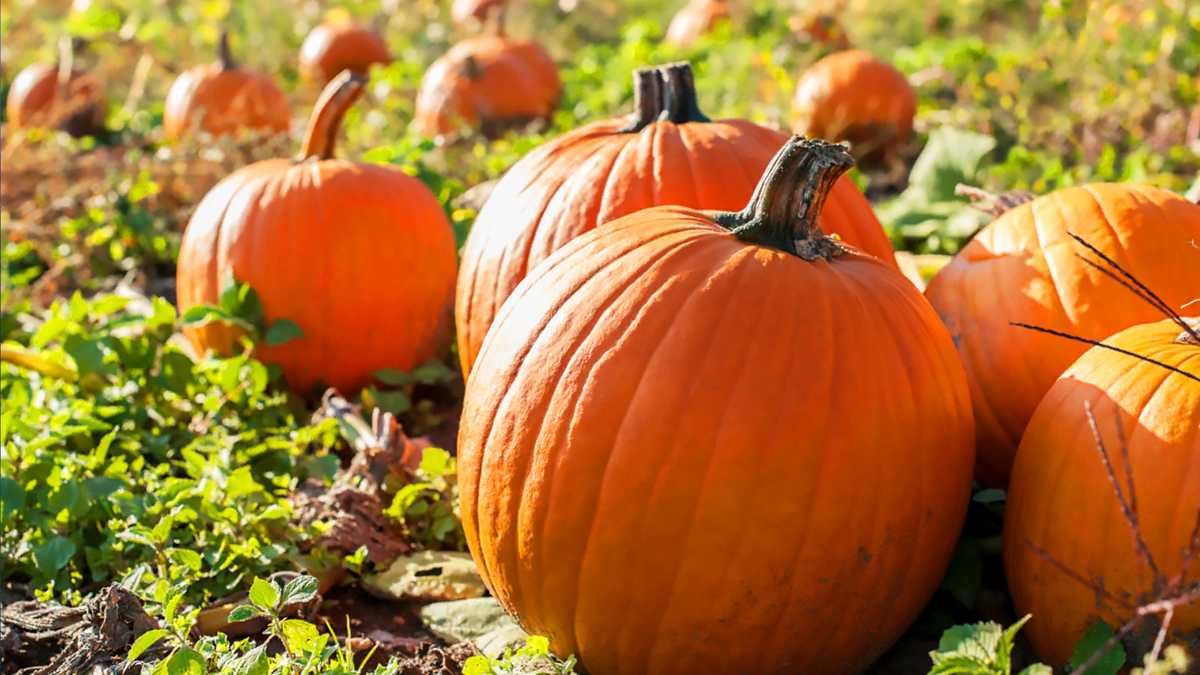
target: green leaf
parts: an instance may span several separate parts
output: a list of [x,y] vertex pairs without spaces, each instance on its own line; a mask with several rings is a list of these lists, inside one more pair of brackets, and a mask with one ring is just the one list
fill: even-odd
[[315,577],[305,574],[296,577],[291,580],[283,587],[282,594],[281,605],[288,605],[298,603],[306,603],[313,599],[316,595],[319,589],[319,582]]
[[406,372],[395,369],[381,369],[373,372],[373,377],[384,384],[395,387],[403,386],[411,383],[412,377]]
[[996,146],[996,141],[993,137],[975,132],[948,127],[942,127],[932,131],[924,148],[912,168],[906,193],[911,190],[920,194],[925,202],[948,201],[960,201],[954,193],[957,183],[973,183],[977,180],[979,171],[983,162]]
[[420,472],[430,479],[434,479],[449,475],[455,472],[455,462],[448,452],[439,448],[426,448],[423,452],[419,467]]
[[267,345],[276,346],[284,344],[292,340],[304,338],[304,334],[301,328],[293,321],[286,319],[280,319],[271,324],[264,337],[264,340]]
[[198,652],[188,647],[180,647],[166,660],[166,672],[170,675],[205,675],[207,669],[205,660]]
[[993,488],[986,488],[974,494],[973,499],[976,503],[985,504],[1001,503],[1005,501],[1007,497],[1005,490]]
[[52,575],[62,568],[69,562],[76,552],[76,544],[63,536],[55,536],[34,548],[34,555],[39,569],[48,575]]
[[367,391],[377,407],[386,412],[390,412],[396,415],[401,415],[412,408],[410,397],[404,392],[399,390],[385,390],[374,387],[369,387]]
[[1053,675],[1053,670],[1047,665],[1040,663],[1035,663],[1021,670],[1018,675]]
[[102,371],[103,366],[104,354],[100,348],[98,340],[90,340],[73,335],[64,342],[64,348],[74,361],[77,369],[81,376]]
[[0,518],[4,519],[6,524],[10,513],[19,511],[24,507],[25,499],[24,488],[15,480],[6,476],[0,476]]
[[140,635],[131,646],[126,657],[128,661],[134,661],[149,648],[155,644],[164,637],[168,635],[168,631],[160,628],[157,628],[148,630]]
[[[1086,662],[1096,653],[1103,648],[1114,635],[1113,629],[1105,621],[1095,621],[1088,629],[1075,645],[1068,663],[1070,669],[1077,669]],[[1125,664],[1127,657],[1124,646],[1117,640],[1104,654],[1094,661],[1088,671],[1088,675],[1116,675]]]
[[234,608],[228,615],[228,622],[235,623],[243,622],[253,618],[260,613],[253,605],[243,604]]
[[266,644],[262,644],[250,650],[227,665],[230,675],[267,675],[269,671],[269,659],[266,650]]
[[309,622],[299,619],[285,619],[282,623],[282,637],[289,650],[294,653],[299,653],[307,651],[320,635],[316,626]]
[[180,318],[181,325],[186,326],[198,326],[212,321],[221,320],[228,320],[233,317],[221,308],[209,305],[196,305],[186,309]]
[[255,577],[252,583],[249,593],[249,600],[262,609],[269,610],[273,610],[277,608],[280,597],[279,589],[271,582]]
[[173,548],[169,553],[169,557],[173,560],[189,568],[194,572],[198,572],[202,569],[203,562],[201,554],[193,550],[178,548]]
[[493,675],[495,671],[493,670],[491,661],[486,656],[480,655],[475,655],[468,658],[463,665],[463,675]]

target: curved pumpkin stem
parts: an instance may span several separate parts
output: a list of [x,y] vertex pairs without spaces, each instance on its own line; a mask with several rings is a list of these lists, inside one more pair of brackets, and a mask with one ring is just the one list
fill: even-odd
[[340,124],[346,113],[362,95],[367,81],[367,77],[344,70],[326,85],[316,103],[309,122],[302,151],[302,159],[329,159],[333,157]]
[[830,259],[845,252],[837,240],[826,236],[816,223],[829,193],[837,179],[855,163],[844,146],[794,135],[776,155],[766,170],[746,208],[740,212],[716,214],[715,220],[743,241],[772,247],[798,256],[809,261]]
[[699,109],[693,74],[689,63],[681,62],[664,66],[638,69],[634,73],[634,112],[630,123],[619,131],[623,133],[636,133],[657,121],[667,121],[677,124],[693,122],[707,122],[711,120]]
[[227,30],[222,30],[220,34],[218,48],[219,62],[222,70],[233,70],[238,68],[238,64],[233,57],[229,42],[229,35]]

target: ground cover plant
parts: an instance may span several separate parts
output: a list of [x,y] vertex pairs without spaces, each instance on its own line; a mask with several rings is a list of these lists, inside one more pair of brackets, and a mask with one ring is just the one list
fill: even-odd
[[[631,672],[1184,673],[1200,669],[1200,280],[1200,5],[1185,0],[973,1],[362,0],[328,1],[2,0],[0,19],[0,669],[5,672],[598,674]],[[850,142],[850,154],[804,143],[772,160],[794,130]],[[789,347],[803,344],[818,366],[798,370]],[[669,332],[702,316],[708,329]],[[754,249],[756,272],[735,252]]]

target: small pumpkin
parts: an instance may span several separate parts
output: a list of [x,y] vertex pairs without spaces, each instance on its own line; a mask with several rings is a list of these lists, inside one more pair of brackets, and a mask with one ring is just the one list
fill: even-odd
[[[527,273],[567,242],[601,224],[651,206],[675,204],[701,209],[734,209],[751,196],[760,174],[788,138],[779,132],[739,119],[711,121],[699,109],[691,67],[681,62],[658,69],[642,69],[634,74],[636,109],[632,117],[592,123],[545,144],[515,164],[496,186],[475,222],[464,248],[456,298],[456,319],[459,355],[466,375],[500,307]],[[895,266],[891,245],[868,202],[847,177],[836,182],[821,219],[823,229]]]
[[1022,322],[1100,340],[1126,327],[1156,319],[1155,310],[1128,293],[1119,283],[1085,262],[1068,233],[1080,236],[1155,289],[1175,308],[1195,298],[1200,287],[1200,255],[1190,242],[1200,241],[1200,207],[1173,193],[1149,187],[1123,184],[1095,184],[1060,190],[1012,208],[987,226],[932,279],[925,293],[952,333],[970,380],[978,433],[978,477],[988,485],[1002,487],[1006,484],[1016,448],[1035,408],[1061,373],[1087,349],[1083,345],[1011,326],[1009,322]]
[[6,108],[7,122],[11,129],[30,128],[49,128],[62,130],[76,137],[98,134],[104,132],[105,110],[104,90],[98,77],[74,66],[74,45],[68,38],[60,44],[60,60],[58,64],[34,63],[21,70],[13,80],[7,95]]
[[687,49],[700,38],[712,31],[720,24],[731,19],[731,10],[728,0],[690,0],[687,4],[674,15],[668,27],[665,39],[666,43],[680,49]]
[[789,18],[789,27],[796,36],[806,42],[816,43],[839,50],[844,50],[850,47],[849,39],[843,26],[833,14],[818,11],[796,14]]
[[[280,365],[291,388],[305,395],[320,383],[350,392],[370,381],[373,372],[385,368],[408,370],[436,355],[448,337],[450,305],[456,267],[454,234],[441,205],[424,184],[395,167],[334,159],[333,152],[339,122],[366,85],[363,77],[346,71],[327,86],[314,109],[301,158],[267,160],[242,168],[220,182],[202,200],[184,232],[178,264],[177,291],[181,310],[200,304],[218,304],[222,285],[230,276],[257,291],[268,323],[284,317],[298,324],[304,336],[281,345],[258,344],[256,354],[266,362]],[[214,322],[184,331],[197,351],[230,352],[239,333],[229,326]]]
[[373,64],[391,64],[392,57],[389,49],[378,33],[366,26],[347,20],[326,20],[310,32],[302,44],[299,59],[300,74],[307,81],[320,87],[344,70],[349,70],[355,74],[366,75]]
[[219,45],[219,59],[217,63],[192,67],[178,77],[169,90],[163,113],[164,136],[171,140],[179,140],[194,128],[215,135],[232,134],[244,128],[272,132],[286,132],[290,124],[290,113],[287,97],[268,75],[239,66],[232,57],[227,34],[221,33]]
[[[1129,327],[1103,341],[1107,345],[1158,361],[1176,371],[1098,346],[1090,348],[1053,383],[1031,418],[1016,454],[1005,513],[1004,560],[1010,591],[1019,614],[1030,613],[1034,616],[1024,630],[1041,658],[1055,666],[1065,664],[1079,638],[1098,619],[1118,627],[1133,618],[1132,611],[1098,597],[1096,591],[1066,574],[1064,568],[1084,580],[1099,582],[1110,596],[1136,606],[1159,597],[1154,572],[1135,551],[1134,540],[1093,436],[1097,431],[1127,505],[1136,496],[1136,512],[1145,546],[1164,579],[1180,579],[1182,589],[1200,583],[1200,568],[1193,562],[1185,572],[1184,554],[1200,521],[1200,339],[1168,320]],[[1200,605],[1194,602],[1175,611],[1167,644],[1186,644],[1192,654],[1200,647]]]
[[529,631],[547,636],[557,654],[576,653],[589,674],[857,672],[886,650],[915,618],[941,581],[963,521],[971,487],[973,424],[965,377],[945,328],[914,286],[896,270],[821,233],[815,221],[837,178],[852,162],[842,147],[796,137],[772,161],[746,209],[733,214],[670,206],[645,209],[585,233],[544,261],[503,306],[468,380],[459,437],[459,483],[464,530],[472,553],[491,592]]
[[451,11],[453,21],[458,24],[467,24],[473,21],[479,23],[486,22],[491,16],[504,11],[509,0],[454,0]]
[[795,132],[808,136],[850,142],[855,157],[874,162],[905,142],[911,137],[916,107],[916,93],[903,74],[891,65],[863,50],[846,50],[833,53],[819,60],[803,73],[798,82],[793,104]]
[[557,106],[562,89],[557,67],[545,50],[536,42],[512,39],[502,35],[481,35],[462,41],[433,63],[423,77],[418,94],[413,126],[416,133],[429,137],[445,136],[467,129],[477,129],[489,137],[497,137],[510,128],[549,118]]

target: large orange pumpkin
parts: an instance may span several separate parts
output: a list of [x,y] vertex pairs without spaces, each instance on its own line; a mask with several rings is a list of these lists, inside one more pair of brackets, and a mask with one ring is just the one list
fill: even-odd
[[576,653],[589,673],[844,673],[863,669],[900,635],[934,592],[950,559],[970,495],[973,432],[966,379],[944,326],[911,283],[891,267],[820,233],[814,221],[837,176],[852,162],[841,147],[796,137],[774,159],[747,209],[739,213],[703,212],[676,206],[645,209],[580,236],[538,267],[503,307],[468,381],[459,440],[459,477],[463,522],[470,549],[492,593],[529,631],[548,636],[558,654]]
[[[373,372],[383,368],[408,369],[436,355],[448,337],[450,305],[455,273],[455,243],[452,229],[439,202],[421,182],[394,167],[333,159],[333,147],[341,117],[363,90],[365,78],[345,72],[329,84],[314,110],[301,159],[264,160],[239,170],[222,181],[201,201],[184,234],[178,263],[177,290],[181,310],[199,304],[217,304],[222,285],[229,276],[251,285],[260,297],[268,323],[283,318],[297,322],[305,336],[281,345],[258,344],[257,353],[264,361],[280,365],[291,388],[308,394],[318,382],[350,392],[368,382]],[[227,325],[212,323],[185,331],[197,350],[230,351],[237,333]]]
[[[535,150],[512,167],[496,187],[475,222],[464,249],[456,297],[456,319],[459,353],[465,375],[502,304],[531,269],[567,242],[598,225],[651,206],[675,204],[701,209],[725,210],[737,208],[749,198],[762,171],[787,138],[778,132],[740,119],[711,121],[699,111],[691,69],[686,63],[658,69],[644,69],[635,74],[636,110],[632,118],[599,121],[571,132]],[[821,228],[894,266],[891,244],[865,198],[847,177],[838,180],[822,214]]]
[[[1037,408],[1022,439],[1013,470],[1005,516],[1004,557],[1010,590],[1018,612],[1034,615],[1024,631],[1043,660],[1057,666],[1066,663],[1073,646],[1093,622],[1101,619],[1116,627],[1133,618],[1131,610],[1100,599],[1095,591],[1064,573],[1033,547],[1040,548],[1059,564],[1084,579],[1102,586],[1112,596],[1135,606],[1158,597],[1153,572],[1135,552],[1134,540],[1097,448],[1088,414],[1089,407],[1126,501],[1130,502],[1130,474],[1140,528],[1147,548],[1163,576],[1170,580],[1183,572],[1184,555],[1200,516],[1200,343],[1170,320],[1130,327],[1105,340],[1105,344],[1156,360],[1183,372],[1176,372],[1100,347],[1091,348],[1055,382]],[[1168,643],[1189,641],[1192,654],[1200,647],[1200,602],[1176,610]],[[1183,587],[1200,582],[1200,566],[1193,562],[1183,579]]]
[[52,128],[64,130],[74,136],[94,135],[103,131],[105,112],[104,93],[100,81],[92,74],[79,69],[71,69],[64,79],[58,65],[34,63],[21,70],[14,79],[8,93],[6,105],[7,121],[11,128]]
[[392,59],[389,49],[379,34],[364,25],[344,20],[329,20],[319,25],[310,32],[302,44],[299,59],[300,71],[305,80],[321,86],[344,70],[349,70],[357,74],[366,75],[371,65],[391,63]]
[[487,136],[494,137],[511,128],[536,120],[549,118],[557,107],[562,88],[556,64],[537,42],[511,39],[502,35],[484,35],[470,38],[459,43],[432,64],[423,77],[418,94],[413,126],[417,133],[431,137],[448,135],[466,129],[479,129]]
[[667,43],[678,48],[687,48],[704,35],[712,31],[717,25],[730,19],[731,12],[728,0],[691,0],[673,17],[668,27],[665,39]]
[[1200,239],[1200,207],[1173,193],[1148,187],[1116,184],[1097,184],[1064,189],[1013,208],[981,231],[929,284],[926,294],[951,331],[970,379],[978,432],[978,477],[990,486],[1006,485],[1015,451],[1033,411],[1059,375],[1087,349],[1080,344],[1010,326],[1010,322],[1023,322],[1100,340],[1125,327],[1154,320],[1157,312],[1076,255],[1083,250],[1068,237],[1068,232],[1082,237],[1155,289],[1175,308],[1200,295],[1200,253],[1193,244]]
[[194,128],[216,135],[229,134],[245,129],[279,132],[287,132],[291,121],[287,97],[268,75],[238,66],[230,52],[227,33],[220,36],[219,59],[217,63],[190,68],[177,78],[168,92],[163,115],[164,134],[169,139],[180,139]]
[[905,76],[891,65],[862,50],[845,50],[824,57],[803,73],[798,83],[793,105],[795,116],[794,128],[797,133],[832,140],[849,141],[856,157],[876,159],[910,139],[916,107],[916,95]]

